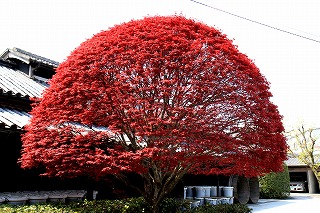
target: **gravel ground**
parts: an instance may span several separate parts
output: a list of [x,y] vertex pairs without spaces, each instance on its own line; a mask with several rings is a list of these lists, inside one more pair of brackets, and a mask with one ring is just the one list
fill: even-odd
[[258,203],[256,204],[248,204],[249,207],[253,209],[253,213],[257,212],[262,213],[305,213],[311,213],[320,212],[320,194],[297,193],[291,193],[290,197],[284,200],[272,199],[259,199]]

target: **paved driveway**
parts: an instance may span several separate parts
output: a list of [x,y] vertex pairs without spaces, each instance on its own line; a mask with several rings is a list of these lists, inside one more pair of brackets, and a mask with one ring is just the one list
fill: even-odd
[[260,199],[258,203],[256,204],[248,204],[249,207],[253,209],[253,213],[257,212],[262,213],[313,213],[320,212],[320,194],[295,193],[291,193],[290,197],[289,198],[284,200],[272,199]]

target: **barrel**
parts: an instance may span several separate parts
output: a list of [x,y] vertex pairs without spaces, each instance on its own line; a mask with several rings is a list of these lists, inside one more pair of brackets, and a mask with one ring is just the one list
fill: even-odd
[[205,191],[205,196],[203,197],[210,197],[210,191],[211,187],[209,186],[205,186],[203,187]]
[[254,203],[254,204],[258,202],[260,194],[259,181],[258,177],[252,177],[254,178],[250,178],[249,181],[250,192],[249,203]]
[[212,197],[216,197],[217,195],[217,186],[211,186],[210,191],[210,196]]
[[247,204],[249,200],[250,194],[250,188],[248,179],[243,176],[234,175],[230,177],[231,179],[231,181],[230,181],[233,187],[234,199],[235,202],[243,204]]
[[202,186],[195,186],[196,196],[194,197],[198,198],[205,197],[205,188]]
[[224,197],[233,197],[233,187],[224,186],[223,189],[223,193]]
[[187,190],[186,193],[186,197],[194,197],[193,192],[193,188],[195,187],[191,186],[186,186]]

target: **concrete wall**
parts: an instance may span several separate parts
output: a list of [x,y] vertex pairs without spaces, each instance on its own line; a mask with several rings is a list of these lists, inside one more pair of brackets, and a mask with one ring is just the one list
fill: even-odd
[[319,190],[319,186],[316,178],[314,174],[311,169],[308,169],[307,174],[308,181],[308,185],[309,193],[318,193]]

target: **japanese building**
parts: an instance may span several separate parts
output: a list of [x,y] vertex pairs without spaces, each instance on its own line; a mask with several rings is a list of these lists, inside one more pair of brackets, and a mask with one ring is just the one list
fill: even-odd
[[48,82],[55,73],[55,69],[58,67],[59,63],[49,59],[26,51],[18,48],[6,49],[0,56],[0,160],[1,164],[0,187],[0,192],[11,192],[20,191],[78,189],[92,191],[95,189],[104,189],[99,192],[99,196],[104,197],[113,196],[112,192],[115,187],[119,185],[117,182],[105,181],[94,181],[86,177],[81,177],[70,179],[51,178],[39,176],[43,172],[43,168],[29,169],[25,170],[21,168],[18,162],[20,156],[20,152],[22,147],[21,136],[24,131],[23,129],[31,117],[30,112],[32,103],[34,98],[41,98],[44,90],[49,86]]
[[0,191],[29,190],[40,181],[38,175],[35,175],[35,171],[25,171],[19,167],[18,160],[20,156],[21,144],[21,135],[23,128],[28,122],[31,117],[29,113],[31,109],[32,98],[40,98],[43,92],[48,86],[47,82],[52,77],[55,72],[55,68],[59,65],[59,63],[17,48],[12,48],[4,51],[0,56],[0,142],[0,159],[2,163],[2,170],[0,178]]
[[48,86],[48,80],[55,74],[55,70],[59,64],[58,62],[45,58],[17,48],[12,48],[4,51],[0,56],[0,158],[1,164],[0,187],[0,191],[46,190],[83,187],[77,183],[84,180],[61,180],[53,178],[40,177],[41,168],[28,170],[21,169],[18,160],[20,158],[21,142],[21,135],[23,132],[23,128],[28,122],[31,117],[29,113],[31,109],[32,98],[41,98],[43,92]]

